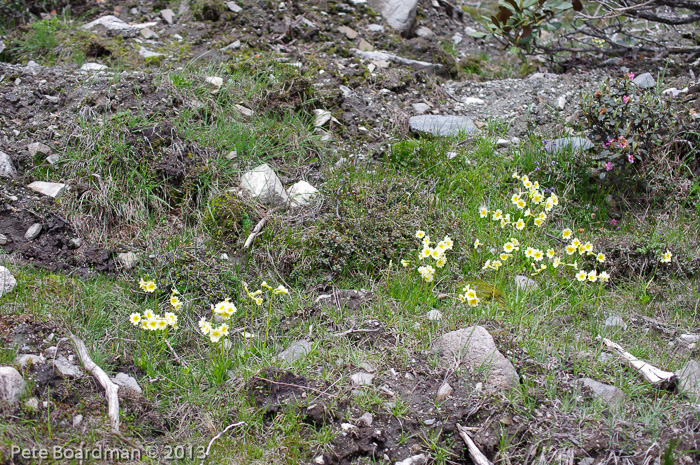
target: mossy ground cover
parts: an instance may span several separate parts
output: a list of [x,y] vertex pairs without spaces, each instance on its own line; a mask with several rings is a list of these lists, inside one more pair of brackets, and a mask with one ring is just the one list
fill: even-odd
[[[327,141],[313,125],[313,105],[320,97],[298,68],[277,62],[273,53],[249,65],[163,71],[155,81],[158,91],[182,103],[173,111],[148,114],[137,111],[83,115],[61,162],[40,174],[47,180],[71,179],[77,187],[53,206],[90,242],[115,251],[138,251],[142,261],[133,269],[99,273],[53,273],[0,256],[19,281],[16,290],[1,298],[2,363],[11,365],[25,345],[40,352],[72,333],[84,340],[94,361],[111,374],[122,371],[137,377],[144,396],[122,396],[122,431],[131,443],[164,451],[179,445],[192,445],[179,462],[199,463],[210,440],[229,425],[242,422],[214,443],[207,463],[311,463],[321,455],[327,463],[393,463],[422,451],[436,464],[471,463],[454,423],[473,427],[486,454],[497,463],[550,462],[593,457],[601,462],[697,459],[698,419],[691,398],[652,386],[606,351],[597,336],[609,338],[643,360],[669,371],[679,370],[696,352],[676,342],[680,334],[697,332],[699,242],[697,209],[686,201],[620,206],[614,190],[590,180],[572,151],[549,155],[535,135],[505,149],[495,143],[508,129],[504,122],[492,120],[476,135],[443,139],[415,138],[397,130],[373,148],[354,140]],[[12,446],[130,446],[107,431],[102,389],[89,379],[44,381],[29,367],[25,373],[33,380],[20,408],[7,408],[0,430],[5,456]],[[489,367],[473,372],[442,369],[429,348],[443,333],[475,325],[485,326],[520,374],[519,383],[506,394],[479,390]],[[239,174],[267,161],[287,184],[310,178],[322,192],[323,203],[307,211],[272,211],[239,194]],[[514,226],[523,213],[512,196],[527,191],[523,176],[557,202],[540,225]],[[628,397],[619,408],[591,398],[576,380],[588,377],[620,388]],[[161,315],[171,311],[178,320],[166,330],[146,331],[128,320],[149,310]],[[451,238],[443,268],[434,258],[417,256],[425,248],[416,231],[431,236],[434,249]],[[577,250],[567,255],[564,229],[605,256],[604,262]],[[281,361],[278,353],[301,339],[309,342],[308,354],[294,362]],[[527,247],[555,254],[566,263],[554,269],[549,258],[538,260],[523,256]],[[267,214],[267,224],[250,249],[242,250],[248,231]],[[342,423],[355,423],[365,411],[374,415],[374,426],[345,432]],[[373,373],[373,384],[357,389],[349,377],[360,370]],[[435,393],[445,380],[456,388],[454,397],[436,402]],[[537,290],[518,289],[515,274],[529,276],[539,285]],[[237,311],[216,319],[215,306],[227,298]],[[515,237],[521,250],[504,259],[505,247]],[[289,95],[290,86],[299,90],[294,104],[270,96]],[[211,74],[224,78],[220,89],[205,82]],[[589,278],[591,270],[611,275],[606,282]],[[435,268],[427,281],[416,269],[428,265]],[[611,315],[622,318],[627,327],[605,324]],[[211,330],[224,326],[227,333],[213,342]],[[154,281],[154,293],[139,287],[139,280]],[[23,403],[34,395],[41,399],[35,410]],[[460,298],[469,286],[479,299]],[[440,321],[426,318],[431,309],[442,313]],[[503,226],[494,214],[513,215]],[[213,327],[202,335],[202,317]],[[83,415],[83,425],[72,426],[75,415]],[[237,104],[254,111],[247,117]],[[273,294],[282,285],[289,293]],[[183,306],[171,305],[175,295]],[[670,251],[670,263],[660,261]]]

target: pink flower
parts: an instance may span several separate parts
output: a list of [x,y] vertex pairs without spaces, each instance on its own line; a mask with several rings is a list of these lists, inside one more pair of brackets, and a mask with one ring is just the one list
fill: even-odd
[[614,168],[612,168],[612,164],[609,160],[605,165],[605,166],[606,171],[610,171]]
[[632,80],[634,79],[635,75],[633,72],[630,72],[629,75],[629,79]]
[[610,222],[611,226],[616,226],[618,223],[618,221],[614,219],[613,218]]
[[605,143],[604,144],[606,147],[611,145],[616,139],[611,138]]
[[622,97],[623,102],[626,104],[630,101],[630,98],[626,95]]
[[632,153],[631,152],[628,156],[628,159],[629,163],[634,163],[634,158]]

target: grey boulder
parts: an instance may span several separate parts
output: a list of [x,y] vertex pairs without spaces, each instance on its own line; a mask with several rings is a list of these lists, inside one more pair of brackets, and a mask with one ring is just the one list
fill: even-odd
[[398,31],[405,36],[410,35],[415,24],[416,12],[418,0],[369,0],[370,7],[381,14],[385,21],[394,29]]
[[0,399],[4,400],[10,403],[17,403],[26,386],[26,384],[21,375],[14,367],[0,367]]

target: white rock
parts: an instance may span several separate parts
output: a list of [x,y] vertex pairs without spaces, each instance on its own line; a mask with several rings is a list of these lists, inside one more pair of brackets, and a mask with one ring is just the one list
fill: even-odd
[[62,183],[55,183],[40,181],[36,181],[26,186],[30,189],[41,194],[51,197],[56,198],[60,196],[63,192],[66,185]]
[[319,455],[314,459],[314,463],[317,465],[325,465],[325,460],[323,456],[324,455]]
[[470,105],[482,105],[486,102],[482,99],[474,97],[467,97],[462,100],[465,104]]
[[172,25],[174,21],[174,14],[173,10],[168,8],[168,9],[161,10],[160,13],[161,17],[169,24]]
[[117,260],[125,269],[129,270],[134,268],[138,264],[140,260],[138,255],[132,252],[128,252],[126,253],[121,253],[117,255]]
[[516,287],[520,292],[527,292],[540,290],[538,284],[533,280],[528,277],[521,275],[516,275],[514,279]]
[[6,47],[4,41],[0,40],[0,53],[2,53],[5,49]]
[[82,374],[81,368],[72,363],[67,359],[62,356],[53,361],[54,368],[58,371],[61,376],[65,378],[80,378]]
[[503,148],[507,147],[511,145],[511,141],[507,140],[508,139],[498,138],[496,142],[496,146],[499,147]]
[[234,109],[240,114],[245,117],[250,118],[254,113],[252,110],[238,104],[236,104],[235,106],[234,104]]
[[73,427],[76,428],[82,423],[83,417],[81,414],[77,414],[73,419]]
[[585,387],[589,389],[592,392],[593,396],[612,406],[616,406],[622,404],[627,396],[619,388],[602,383],[589,378],[583,378],[581,381]]
[[122,387],[131,389],[135,391],[140,394],[142,393],[142,389],[139,385],[135,378],[124,373],[119,372],[112,380],[114,383]]
[[700,335],[696,334],[681,334],[678,339],[682,342],[688,344],[700,342]]
[[226,4],[230,11],[235,12],[233,13],[238,13],[242,11],[242,8],[234,2],[232,1],[227,1]]
[[443,315],[440,311],[433,309],[434,310],[430,310],[427,314],[427,319],[430,321],[439,321],[441,320]]
[[620,327],[624,330],[626,330],[628,326],[627,325],[621,317],[617,316],[609,316],[605,321],[605,323],[604,323],[606,327]]
[[35,142],[28,145],[27,148],[31,156],[33,157],[40,153],[48,156],[51,152],[51,147],[39,142]]
[[163,56],[164,56],[164,54],[156,52],[151,51],[140,45],[139,50],[139,55],[145,59],[158,57]]
[[391,62],[408,66],[418,70],[433,71],[442,68],[442,65],[416,60],[404,58],[384,51],[366,51],[355,49],[350,49],[354,54],[363,59],[370,60],[374,62],[378,62],[382,61]]
[[412,104],[413,109],[417,112],[416,113],[420,115],[425,113],[430,110],[431,107],[428,104],[420,102]]
[[420,453],[422,454],[415,455],[408,458],[402,461],[396,462],[396,464],[394,465],[425,465],[427,462],[427,458],[424,454]]
[[2,234],[0,234],[0,245],[5,245],[9,243],[10,241],[10,240],[6,235]]
[[239,49],[241,46],[241,41],[239,40],[237,40],[226,46],[221,49],[222,51],[227,50],[232,50]]
[[320,192],[314,187],[306,181],[299,181],[291,186],[287,191],[291,206],[298,207],[310,206],[318,202],[321,198]]
[[39,400],[35,397],[31,397],[33,398],[28,399],[24,404],[26,408],[33,412],[37,411],[39,407]]
[[354,374],[350,377],[351,382],[354,387],[358,387],[367,385],[371,385],[375,376],[371,374],[363,372],[359,372]]
[[8,269],[3,266],[0,266],[0,297],[12,291],[17,284],[16,280],[12,274]]
[[371,426],[373,422],[373,417],[371,413],[367,412],[365,412],[357,421],[358,426],[371,427]]
[[446,152],[446,157],[450,160],[452,160],[458,157],[458,153],[456,152]]
[[289,199],[288,195],[279,179],[272,168],[267,164],[262,164],[243,174],[241,178],[241,187],[254,198],[264,204],[273,205],[286,205]]
[[567,101],[566,97],[564,96],[560,96],[557,101],[557,105],[560,110],[561,110],[565,109]]
[[126,31],[126,32],[143,29],[143,28],[155,26],[158,23],[154,22],[144,23],[132,25],[127,23],[115,16],[111,15],[106,15],[95,20],[83,26],[84,29],[91,29],[96,26],[100,25],[110,30],[121,31]]
[[653,76],[649,73],[644,73],[639,75],[634,78],[633,83],[642,88],[651,88],[655,86],[656,82]]
[[12,160],[10,156],[4,152],[0,151],[0,177],[11,179],[16,178],[17,174]]
[[700,401],[700,364],[694,360],[689,360],[681,371],[676,372],[676,376],[678,377],[678,387],[679,391],[685,394],[695,402]]
[[518,374],[510,361],[498,351],[492,337],[484,327],[476,326],[447,333],[434,342],[432,351],[440,356],[441,366],[454,367],[455,363],[465,365],[472,371],[481,370],[486,376],[486,383],[489,388],[500,390],[508,390],[519,382]]
[[206,82],[216,87],[216,91],[217,91],[222,87],[223,83],[224,83],[223,78],[215,76],[207,76],[205,79]]
[[454,390],[449,383],[444,383],[439,389],[437,393],[436,399],[438,403],[440,403],[447,399],[453,392]]
[[312,349],[311,343],[306,340],[300,340],[292,343],[283,351],[279,353],[276,357],[277,361],[283,361],[287,363],[292,363],[298,360],[305,358]]
[[370,24],[367,26],[367,30],[370,32],[384,32],[384,26],[377,24]]
[[34,75],[36,75],[40,72],[42,68],[39,64],[32,60],[30,60],[25,68],[29,71]]
[[0,367],[0,399],[4,400],[12,404],[17,403],[26,386],[26,384],[21,375],[14,367]]
[[45,361],[44,357],[40,355],[28,354],[21,354],[16,357],[15,363],[23,368],[27,367],[28,365],[35,364],[43,363]]
[[394,29],[398,31],[403,35],[408,35],[413,27],[415,22],[416,11],[418,0],[369,0],[369,4],[373,10],[380,12],[386,22]]
[[107,69],[107,66],[105,65],[100,64],[92,62],[88,62],[83,64],[80,69],[82,71],[98,71],[102,70]]
[[463,40],[463,35],[459,33],[455,33],[452,37],[452,38],[454,45],[459,45]]
[[30,241],[34,240],[40,234],[42,229],[42,225],[39,223],[34,223],[33,225],[29,227],[24,236],[25,240]]
[[357,428],[355,425],[348,423],[342,423],[341,425],[341,429],[345,432],[352,432],[357,430]]
[[430,38],[434,35],[433,31],[427,27],[423,26],[415,30],[415,34],[419,37],[426,39]]
[[157,33],[155,33],[152,29],[148,28],[143,28],[145,29],[141,29],[140,33],[142,37],[148,40],[149,39],[158,39],[159,37]]

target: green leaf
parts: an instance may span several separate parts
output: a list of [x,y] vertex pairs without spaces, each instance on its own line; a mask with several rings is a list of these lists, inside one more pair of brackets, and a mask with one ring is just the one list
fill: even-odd
[[485,38],[488,36],[489,36],[489,34],[482,32],[474,32],[470,34],[470,36],[478,39]]

